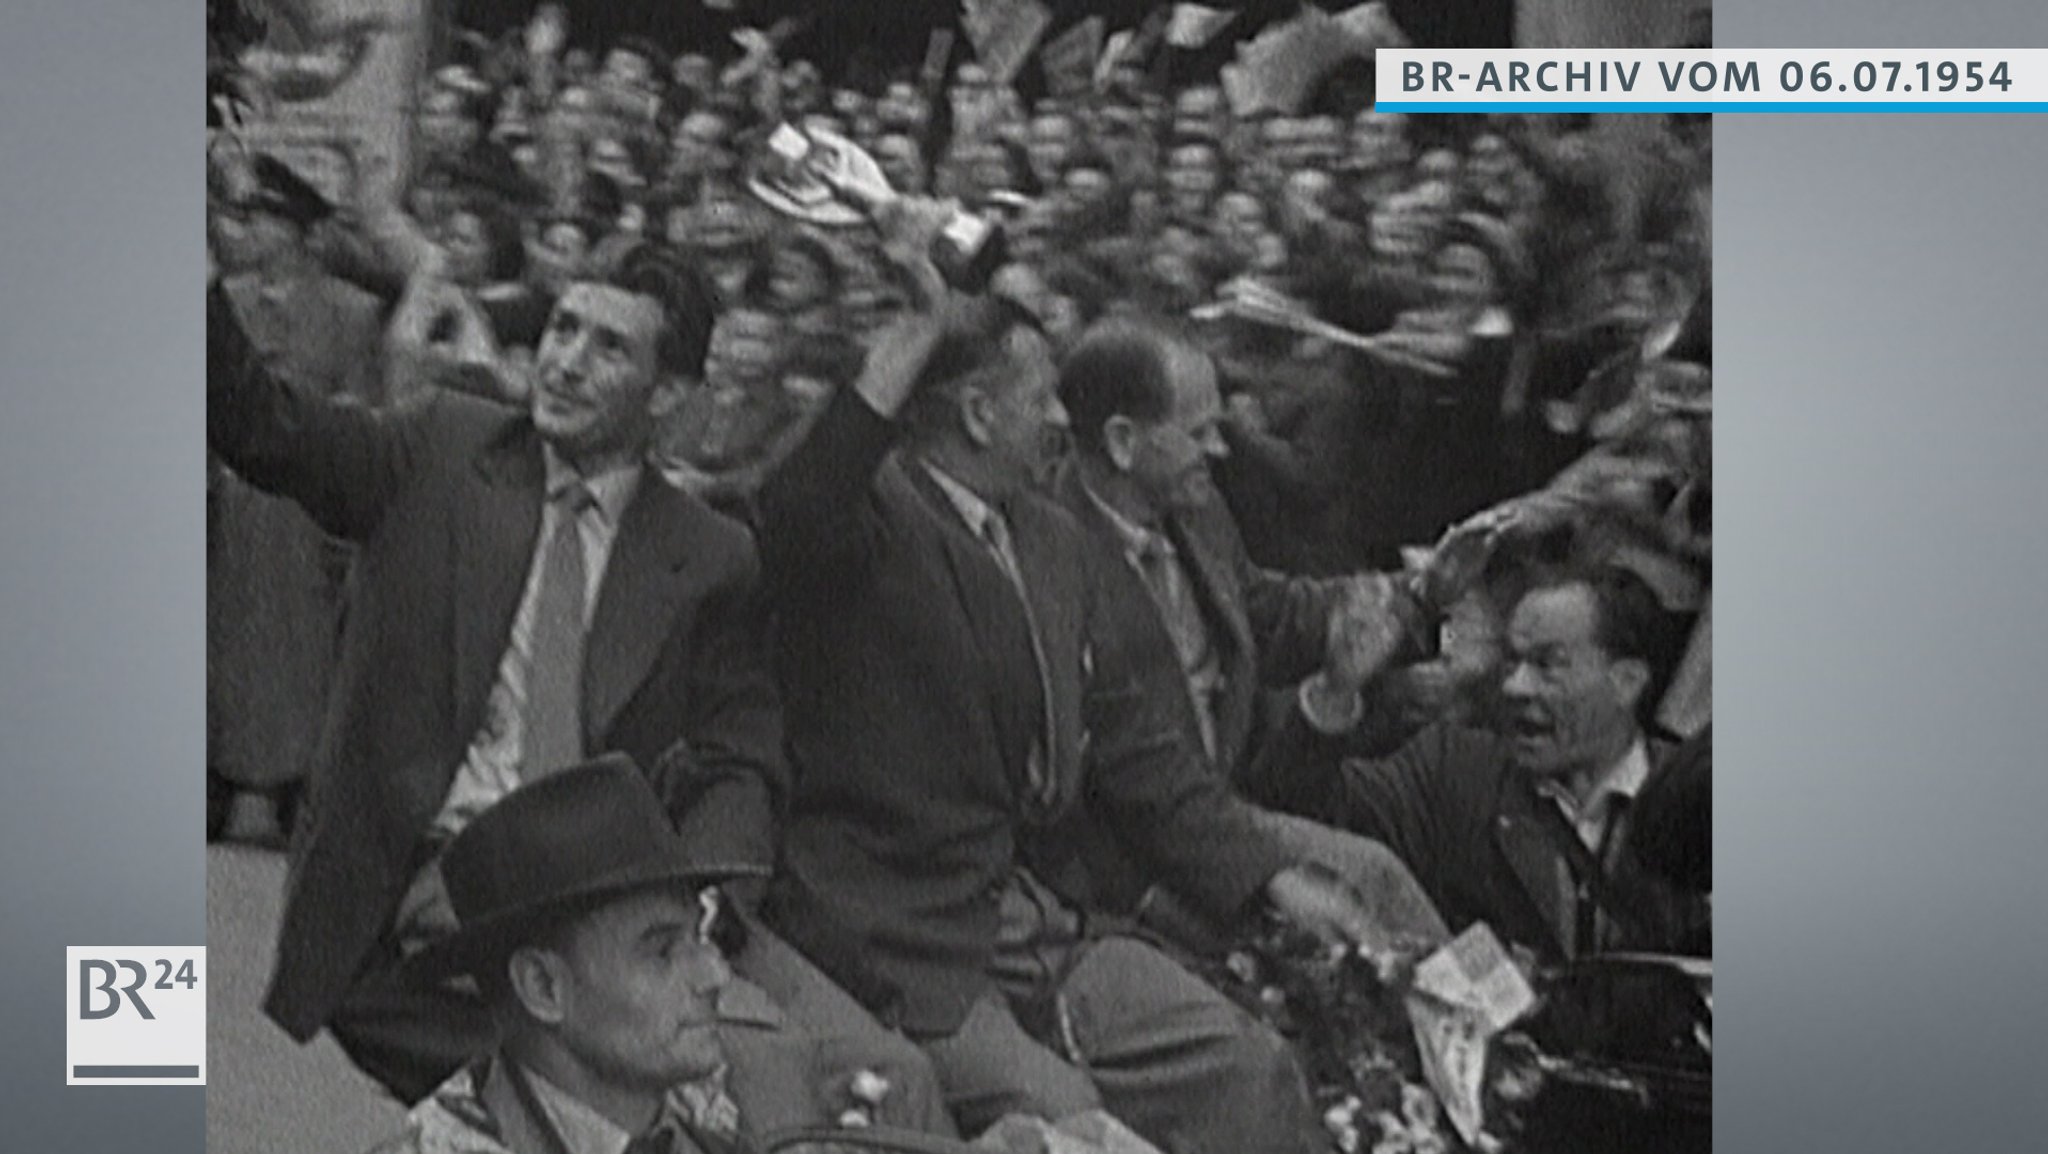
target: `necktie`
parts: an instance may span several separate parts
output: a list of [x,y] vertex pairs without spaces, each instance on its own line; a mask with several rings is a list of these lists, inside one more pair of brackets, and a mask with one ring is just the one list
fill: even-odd
[[1138,553],[1141,571],[1157,605],[1175,649],[1183,675],[1188,679],[1204,749],[1212,759],[1217,753],[1216,725],[1210,693],[1214,687],[1197,687],[1197,675],[1208,656],[1208,632],[1200,607],[1171,542],[1162,534],[1152,533]]
[[583,760],[581,693],[586,601],[586,561],[579,525],[582,515],[596,504],[588,487],[579,481],[566,486],[550,498],[556,515],[544,558],[530,637],[522,736],[521,778],[529,782]]
[[[1598,952],[1613,934],[1613,922],[1597,900],[1592,879],[1582,879],[1577,892],[1574,945],[1575,957]],[[1603,880],[1609,875],[1618,843],[1618,834],[1631,800],[1626,796],[1617,794],[1610,797],[1599,843],[1594,849],[1594,859]]]
[[1037,625],[1007,523],[999,511],[991,509],[980,521],[980,534],[990,547],[997,562],[1016,590],[1024,611],[1043,700],[1043,733],[1035,738],[1027,756],[1027,774],[1035,801],[1049,807],[1054,799],[1055,785],[1047,765],[1048,752],[1051,747],[1053,695]]
[[1000,513],[992,509],[983,518],[980,524],[981,535],[989,546],[999,565],[1021,597],[1025,597],[1025,588],[1020,566],[1017,560],[1013,542],[1004,519]]

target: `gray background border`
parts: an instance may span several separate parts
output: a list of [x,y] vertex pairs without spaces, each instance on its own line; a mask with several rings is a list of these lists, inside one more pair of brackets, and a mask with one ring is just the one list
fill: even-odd
[[0,11],[0,430],[0,782],[0,1007],[7,1034],[0,1048],[0,1150],[198,1152],[204,1145],[202,1090],[64,1086],[66,945],[204,945],[203,828],[203,237],[202,11],[197,3],[156,0],[31,0]]
[[[2048,938],[2040,815],[2048,812],[2048,515],[2038,508],[2048,436],[2048,227],[2048,118],[1750,116],[1717,125],[1721,556],[1720,1010],[1719,1136],[1724,1150],[2040,1150],[2048,1107],[2037,1070],[2048,1018],[2037,983]],[[204,937],[201,835],[203,596],[200,28],[198,6],[153,0],[10,3],[0,35],[0,382],[0,731],[10,763],[0,781],[0,964],[9,1044],[0,1048],[0,1148],[195,1151],[204,1145],[199,1091],[64,1088],[61,963],[66,944],[198,944]],[[1723,0],[1716,31],[1724,47],[2048,45],[2048,10],[2032,0],[1913,6],[1836,0]]]

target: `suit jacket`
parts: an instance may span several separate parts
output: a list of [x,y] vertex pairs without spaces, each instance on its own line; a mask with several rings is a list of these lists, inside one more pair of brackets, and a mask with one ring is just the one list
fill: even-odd
[[[1173,511],[1165,520],[1164,530],[1173,543],[1199,603],[1220,662],[1223,682],[1214,704],[1217,739],[1217,762],[1234,778],[1246,764],[1254,747],[1260,690],[1293,685],[1318,669],[1325,656],[1329,615],[1341,596],[1341,582],[1281,574],[1256,565],[1248,554],[1231,511],[1219,499],[1194,509]],[[1088,493],[1077,468],[1068,468],[1055,486],[1060,501],[1088,530],[1107,558],[1129,570],[1122,538],[1104,510]]]
[[[1163,527],[1174,545],[1206,621],[1223,677],[1214,701],[1217,754],[1207,765],[1223,780],[1241,790],[1262,776],[1266,734],[1259,722],[1261,692],[1271,686],[1293,686],[1320,666],[1325,652],[1328,617],[1341,592],[1338,582],[1288,576],[1257,567],[1248,556],[1228,509],[1217,501],[1197,509],[1174,512]],[[1126,913],[1139,905],[1157,879],[1123,848],[1127,840],[1101,813],[1075,814],[1065,828],[1085,866],[1088,903],[1102,909]],[[1078,468],[1067,468],[1054,487],[1059,500],[1083,526],[1104,564],[1126,575],[1135,588],[1134,602],[1144,611],[1111,623],[1149,633],[1166,627],[1142,577],[1127,561],[1124,538],[1083,484]],[[1179,698],[1170,714],[1198,748],[1201,733],[1182,669],[1169,644],[1158,667],[1142,673],[1164,698]],[[1306,736],[1273,743],[1289,752],[1314,740]],[[1281,729],[1306,726],[1291,705]]]
[[[1512,766],[1506,740],[1486,731],[1440,723],[1425,730],[1392,757],[1378,762],[1346,761],[1321,819],[1383,841],[1406,862],[1455,933],[1474,921],[1487,921],[1506,939],[1527,945],[1551,961],[1571,956],[1559,927],[1573,921],[1557,882],[1559,861],[1568,862],[1614,927],[1599,948],[1694,953],[1710,947],[1709,911],[1704,896],[1684,891],[1644,867],[1633,846],[1629,823],[1608,869],[1596,872],[1556,805],[1536,792],[1532,777]],[[1653,745],[1651,784],[1667,769],[1669,750]]]
[[[525,415],[458,395],[436,394],[388,414],[328,402],[295,389],[266,368],[215,296],[209,298],[209,443],[256,486],[295,500],[327,531],[359,545],[336,677],[292,860],[278,953],[265,1011],[301,1041],[320,1029],[387,928],[418,866],[421,837],[444,802],[458,763],[477,732],[508,638],[540,527],[546,473],[538,434]],[[785,784],[778,705],[757,621],[758,557],[747,531],[648,474],[622,515],[586,643],[583,710],[589,752],[625,751],[649,771],[687,836],[715,836],[746,860],[772,862],[773,807]]]
[[[985,990],[999,924],[999,899],[1020,863],[1050,878],[1067,871],[1070,846],[1045,834],[1082,801],[1113,816],[1138,853],[1205,909],[1238,910],[1286,863],[1216,775],[1201,771],[1201,753],[1171,712],[1187,694],[1141,674],[1171,659],[1165,632],[1109,628],[1117,617],[1149,612],[1134,578],[1106,564],[1068,513],[1042,496],[1022,495],[1006,510],[1030,608],[922,465],[893,451],[898,431],[851,390],[840,391],[807,439],[763,491],[763,552],[779,615],[779,672],[786,696],[796,782],[771,921],[881,1017],[919,1035],[950,1034]],[[1027,778],[1033,740],[1041,742],[1053,788],[1041,798]],[[1033,624],[1045,667],[1033,657]]]

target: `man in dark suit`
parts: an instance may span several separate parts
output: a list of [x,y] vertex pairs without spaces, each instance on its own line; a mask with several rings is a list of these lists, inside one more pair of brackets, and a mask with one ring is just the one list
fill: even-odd
[[[447,392],[386,413],[325,401],[277,377],[255,353],[217,291],[209,293],[209,444],[252,485],[295,499],[325,530],[359,546],[336,685],[293,862],[266,1013],[302,1042],[326,1026],[359,1065],[407,1102],[418,1098],[491,1041],[490,1022],[474,995],[454,989],[420,993],[400,977],[402,958],[452,928],[436,859],[467,821],[524,785],[595,752],[623,752],[647,770],[684,831],[735,831],[759,863],[773,863],[775,810],[786,788],[779,711],[755,612],[758,557],[746,530],[650,475],[641,463],[657,421],[702,372],[712,299],[689,267],[652,246],[635,253],[611,280],[578,282],[559,301],[538,354],[530,410],[520,413]],[[734,1026],[734,1092],[764,1126],[831,1116],[815,1085],[833,1072],[810,1068],[811,1047],[830,1048],[848,1068],[885,1068],[904,1095],[893,1121],[944,1126],[926,1062],[913,1046],[885,1032],[788,947],[762,932],[736,960],[741,973],[799,1015],[804,1030],[750,1031]],[[766,998],[734,997],[754,1022],[778,1017]]]
[[1508,625],[1503,728],[1498,733],[1439,722],[1384,761],[1345,761],[1334,776],[1295,792],[1325,798],[1318,818],[1384,841],[1410,866],[1454,930],[1481,919],[1546,960],[1558,961],[1608,950],[1700,952],[1711,948],[1708,899],[1646,867],[1638,851],[1634,803],[1668,771],[1666,750],[1647,736],[1641,717],[1681,641],[1649,587],[1627,569],[1609,568],[1547,576],[1517,601]]
[[[1060,392],[1074,423],[1075,450],[1055,490],[1107,558],[1141,582],[1156,619],[1174,643],[1159,676],[1184,689],[1178,716],[1198,739],[1216,773],[1241,788],[1264,777],[1263,762],[1327,744],[1357,723],[1364,704],[1344,666],[1374,659],[1382,644],[1415,650],[1437,615],[1404,585],[1368,573],[1333,580],[1291,576],[1254,565],[1212,479],[1209,465],[1227,455],[1216,369],[1207,354],[1157,324],[1121,318],[1099,324],[1083,336],[1062,362]],[[1261,811],[1259,821],[1295,853],[1336,870],[1372,901],[1383,932],[1434,939],[1444,928],[1399,860],[1376,842],[1288,814]],[[1206,927],[1190,924],[1183,904],[1128,856],[1099,821],[1081,823],[1097,902],[1110,910],[1136,910],[1142,919],[1186,944],[1202,946]],[[1285,690],[1286,708],[1274,717],[1260,706],[1267,690]]]
[[[843,984],[927,1046],[965,1132],[1015,1111],[1055,1120],[1105,1108],[1162,1148],[1189,1151],[1300,1151],[1324,1144],[1287,1044],[1149,945],[1091,934],[1081,909],[1045,880],[1061,872],[1058,843],[1043,836],[1084,799],[1116,817],[1136,849],[1207,910],[1227,917],[1263,899],[1284,916],[1334,937],[1364,934],[1363,912],[1335,881],[1294,865],[1213,775],[1168,713],[1170,697],[1141,677],[1164,635],[1110,626],[1137,610],[1135,586],[1104,566],[1068,513],[1033,490],[1047,479],[1065,425],[1048,342],[1023,313],[992,299],[952,300],[922,259],[907,259],[934,305],[880,335],[856,384],[833,398],[809,438],[763,491],[763,558],[779,611],[780,665],[797,779],[771,920]],[[925,245],[895,237],[890,251],[922,253]]]

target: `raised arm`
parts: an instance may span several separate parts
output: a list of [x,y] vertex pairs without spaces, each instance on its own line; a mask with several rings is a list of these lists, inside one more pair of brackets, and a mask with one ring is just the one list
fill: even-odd
[[237,474],[255,486],[296,502],[329,533],[348,540],[363,540],[375,529],[386,507],[422,459],[436,414],[430,407],[389,416],[351,402],[331,400],[297,388],[257,351],[243,330],[225,293],[216,284],[208,290],[208,444]]
[[852,387],[835,394],[811,430],[761,491],[762,549],[770,583],[784,587],[842,580],[863,570],[879,528],[871,498],[874,476],[901,434],[895,419],[909,402],[944,329],[949,300],[943,283],[924,255],[945,214],[936,204],[905,199],[879,219],[885,251],[917,281],[924,306],[900,317],[878,334]]
[[769,581],[780,587],[801,587],[846,580],[864,571],[880,526],[871,493],[877,471],[902,434],[894,419],[906,401],[937,336],[936,319],[919,313],[899,321],[878,338],[855,385],[834,395],[809,432],[760,490],[761,546]]

